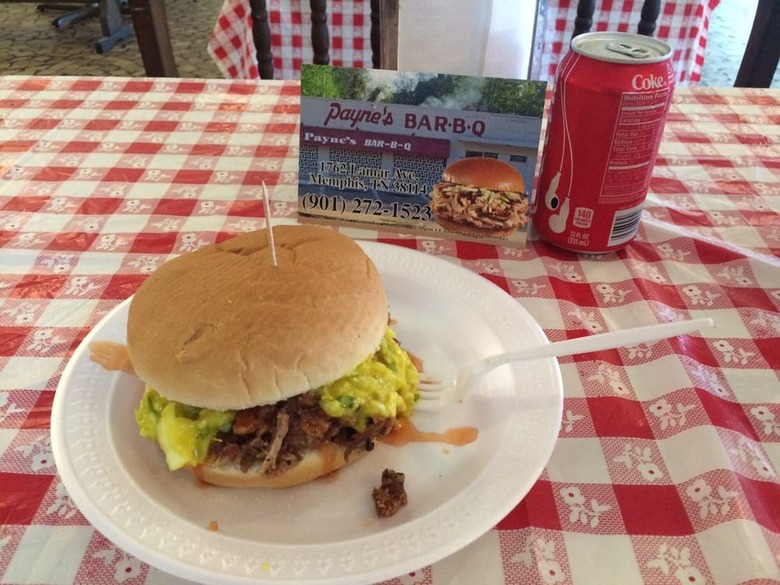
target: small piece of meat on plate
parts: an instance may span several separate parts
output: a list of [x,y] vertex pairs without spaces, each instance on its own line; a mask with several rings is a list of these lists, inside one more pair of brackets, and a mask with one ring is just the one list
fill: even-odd
[[389,517],[395,515],[402,507],[408,503],[408,498],[404,486],[405,474],[389,469],[385,469],[382,474],[380,487],[374,487],[372,495],[374,500],[376,512],[379,517]]

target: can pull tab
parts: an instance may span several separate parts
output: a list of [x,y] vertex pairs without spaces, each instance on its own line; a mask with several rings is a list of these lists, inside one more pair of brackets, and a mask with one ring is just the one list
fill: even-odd
[[646,59],[652,57],[652,52],[645,47],[637,46],[624,42],[607,43],[607,49],[610,51],[636,59]]

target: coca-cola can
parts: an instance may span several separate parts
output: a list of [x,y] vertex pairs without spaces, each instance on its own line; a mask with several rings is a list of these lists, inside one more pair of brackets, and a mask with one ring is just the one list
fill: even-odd
[[604,253],[625,247],[636,235],[673,92],[675,77],[670,58],[673,51],[669,45],[654,38],[627,33],[595,32],[580,35],[574,38],[557,71],[532,218],[534,229],[543,239],[568,250],[590,253]]

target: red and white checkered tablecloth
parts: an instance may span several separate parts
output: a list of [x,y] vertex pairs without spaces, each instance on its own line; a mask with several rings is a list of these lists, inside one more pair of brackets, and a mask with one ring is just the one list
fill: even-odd
[[[365,231],[363,236],[441,256],[496,283],[530,311],[552,341],[630,326],[705,316],[714,317],[718,328],[665,342],[560,359],[565,392],[562,424],[553,457],[525,499],[494,528],[468,547],[433,565],[391,580],[394,585],[464,583],[563,583],[762,584],[780,582],[780,178],[780,91],[680,88],[674,99],[638,238],[620,253],[595,257],[577,256],[536,241],[523,250]],[[274,215],[292,221],[296,213],[299,95],[297,82],[274,82],[0,77],[0,582],[7,584],[183,583],[148,566],[104,537],[79,513],[56,472],[49,431],[52,400],[65,364],[90,329],[167,258],[263,224],[258,188],[263,180],[272,188]]]
[[[668,42],[673,48],[673,61],[679,84],[699,83],[701,76],[710,15],[720,0],[670,0],[662,3],[662,10],[658,20],[655,37]],[[225,0],[208,46],[209,52],[226,78],[257,79],[258,74],[254,43],[251,30],[252,22],[247,0]],[[310,37],[311,17],[308,4],[299,0],[268,0],[268,9],[274,55],[275,77],[282,79],[299,79],[301,64],[313,62]],[[331,63],[336,66],[371,67],[370,24],[370,2],[366,0],[343,0],[329,3],[328,12],[331,38]],[[530,79],[553,80],[559,61],[568,49],[576,13],[577,0],[542,0],[530,75]],[[594,14],[592,31],[636,32],[642,5],[642,0],[597,2],[598,7]]]
[[[208,51],[226,78],[255,79],[259,77],[252,33],[252,21],[248,0],[225,0],[208,45]],[[299,78],[302,63],[312,63],[311,28],[311,13],[308,3],[302,0],[268,0],[267,5],[273,46],[275,79],[292,79]],[[372,68],[370,37],[370,0],[340,0],[328,3],[328,21],[330,37],[330,56],[332,65],[361,68]]]
[[[685,85],[700,82],[710,16],[721,0],[672,0],[663,2],[654,36],[670,44],[673,50],[672,60],[677,76],[678,84]],[[570,42],[577,10],[577,0],[546,0],[546,5],[538,26],[539,35],[535,48],[535,58],[532,64],[532,78],[553,80],[558,63],[567,50]],[[596,2],[597,6],[593,18],[592,31],[606,31],[637,32],[643,0],[621,0],[623,1]]]

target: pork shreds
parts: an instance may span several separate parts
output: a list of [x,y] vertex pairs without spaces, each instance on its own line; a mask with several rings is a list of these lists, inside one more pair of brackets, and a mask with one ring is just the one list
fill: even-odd
[[430,205],[432,210],[440,216],[462,224],[474,226],[485,230],[524,227],[528,224],[528,205],[526,196],[521,193],[505,191],[493,191],[455,183],[443,182],[436,185]]
[[297,464],[308,451],[315,450],[327,442],[337,443],[345,447],[347,454],[373,450],[375,438],[387,435],[394,427],[395,419],[384,418],[371,421],[363,432],[359,432],[340,419],[330,417],[319,407],[319,394],[313,390],[299,396],[270,405],[260,406],[238,411],[230,432],[219,432],[212,443],[208,457],[215,462],[238,462],[242,471],[246,472],[258,464],[258,472],[271,476],[280,475]]
[[390,469],[385,469],[382,474],[380,487],[374,487],[372,495],[374,500],[376,512],[379,517],[390,517],[397,513],[401,507],[407,504],[408,500],[407,494],[404,488],[405,474]]

